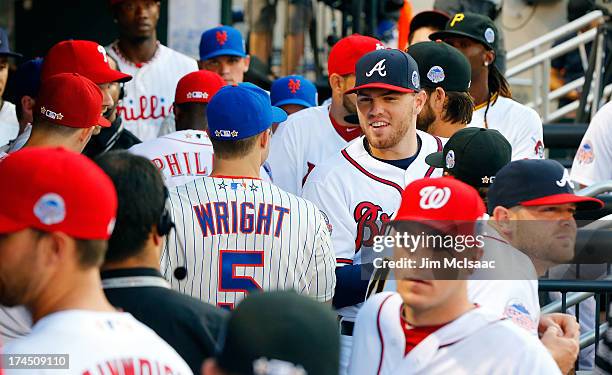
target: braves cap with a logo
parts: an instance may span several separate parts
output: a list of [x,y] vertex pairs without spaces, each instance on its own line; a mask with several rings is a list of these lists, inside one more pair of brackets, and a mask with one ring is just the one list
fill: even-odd
[[298,75],[292,75],[280,78],[272,83],[270,94],[272,105],[277,106],[292,104],[300,105],[309,108],[317,105],[317,90],[313,83],[302,76]]
[[469,62],[465,56],[458,50],[448,44],[438,40],[439,41],[423,42],[417,43],[409,47],[407,52],[418,64],[421,81],[421,86],[425,88],[435,88],[440,87],[449,92],[468,92],[471,84],[471,67]]
[[8,38],[8,34],[5,29],[1,28],[0,29],[0,57],[9,57],[18,58],[22,57],[22,55],[13,51],[10,50],[10,48]]
[[104,47],[95,42],[83,40],[70,40],[57,43],[50,49],[44,59],[41,75],[42,80],[59,73],[77,73],[89,79],[97,84],[101,84],[115,82],[126,82],[132,79],[132,76],[115,70],[110,67],[108,57]]
[[34,115],[42,120],[63,126],[77,128],[87,128],[95,126],[110,127],[110,122],[102,116],[103,95],[98,86],[88,79],[76,73],[61,73],[43,80],[36,101],[36,106]]
[[431,166],[444,169],[444,171],[476,188],[487,187],[492,184],[498,171],[511,161],[512,147],[505,137],[498,130],[471,127],[459,130],[449,138],[442,151],[428,155],[425,160]]
[[190,103],[208,103],[218,90],[225,85],[225,81],[217,74],[213,72],[205,70],[199,70],[187,74],[181,78],[177,84],[175,95],[175,104]]
[[466,12],[453,15],[447,23],[445,29],[431,34],[429,37],[432,40],[440,39],[444,40],[451,37],[468,38],[482,44],[489,50],[496,50],[499,38],[497,28],[493,21],[489,17],[479,14]]
[[246,53],[245,42],[239,30],[232,27],[224,25],[207,30],[202,33],[199,48],[200,61],[204,61],[219,56],[230,56],[247,57]]
[[345,94],[349,94],[354,93],[359,90],[370,88],[378,88],[407,93],[417,92],[421,89],[419,73],[417,64],[413,58],[405,52],[395,49],[381,49],[369,53],[365,55],[357,62],[356,69],[356,80],[355,87],[345,92]]
[[209,134],[212,139],[232,141],[244,139],[258,134],[270,128],[273,123],[279,123],[287,120],[287,115],[282,109],[272,106],[269,95],[266,91],[251,83],[242,83],[237,85],[225,86],[218,91],[208,104],[207,111]]
[[28,147],[11,154],[0,163],[0,181],[11,181],[11,184],[0,184],[0,233],[12,233],[28,228],[33,228],[48,232],[56,231],[65,233],[77,239],[93,240],[97,239],[104,240],[109,238],[114,227],[117,207],[117,198],[114,186],[111,180],[95,163],[85,156],[60,148],[48,148]]
[[300,295],[292,291],[253,292],[232,311],[220,336],[216,357],[218,365],[227,373],[249,375],[337,375],[339,370],[339,353],[340,347],[337,317],[330,308],[306,296]]
[[342,76],[351,74],[355,74],[356,64],[359,59],[367,53],[379,49],[385,49],[384,45],[378,40],[374,38],[357,34],[353,34],[341,39],[331,48],[328,59],[328,75],[337,74]]
[[527,206],[558,205],[570,203],[575,203],[579,210],[599,209],[604,205],[602,201],[596,198],[574,195],[573,184],[570,180],[568,171],[558,162],[554,160],[530,159],[511,161],[496,174],[495,180],[489,189],[487,196],[489,213],[493,212],[494,208],[499,206],[509,208],[517,206]]

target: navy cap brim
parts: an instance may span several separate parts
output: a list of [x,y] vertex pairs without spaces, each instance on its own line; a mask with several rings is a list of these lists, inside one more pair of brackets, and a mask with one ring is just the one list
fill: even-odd
[[429,35],[430,40],[434,41],[439,40],[443,40],[449,37],[465,37],[484,45],[487,49],[492,49],[490,44],[486,43],[485,39],[480,39],[477,37],[467,33],[449,30],[435,32]]
[[439,151],[441,152],[437,152],[427,155],[425,159],[426,163],[431,166],[438,168],[444,168],[445,166],[443,152]]
[[572,194],[557,194],[555,195],[543,197],[521,202],[519,204],[526,207],[548,205],[558,205],[572,203],[576,204],[577,210],[594,210],[604,208],[604,202],[596,198],[590,197],[580,196]]
[[275,123],[279,123],[284,122],[287,118],[288,117],[286,112],[282,109],[278,107],[274,106],[272,106],[272,122]]
[[204,56],[200,56],[200,61],[205,61],[215,57],[222,56],[234,56],[241,57],[243,58],[247,56],[246,54],[236,50],[228,49],[219,49]]
[[0,52],[0,57],[5,57],[22,58],[23,56],[23,55],[18,53],[12,52]]
[[360,90],[364,89],[373,88],[387,89],[393,91],[405,93],[415,93],[417,90],[397,86],[384,83],[374,82],[375,83],[370,83],[358,86],[355,87],[344,92],[344,95],[355,93]]
[[307,108],[313,107],[313,105],[309,103],[304,100],[295,98],[291,98],[293,99],[287,99],[278,101],[273,105],[278,107],[283,105],[292,104],[299,105],[303,106]]

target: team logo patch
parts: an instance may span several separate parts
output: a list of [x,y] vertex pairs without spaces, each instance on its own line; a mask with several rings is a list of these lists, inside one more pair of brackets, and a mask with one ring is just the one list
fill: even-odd
[[320,210],[321,213],[325,221],[327,227],[330,234],[331,235],[333,228],[333,227],[330,222],[328,217],[324,211]]
[[574,187],[574,186],[570,179],[569,172],[564,167],[564,170],[563,175],[561,179],[556,181],[556,185],[559,187],[564,187],[569,185],[569,186],[572,190]]
[[516,324],[525,329],[531,332],[535,331],[537,326],[528,310],[524,305],[524,304],[517,300],[511,300],[505,307],[503,316],[512,320]]
[[66,214],[65,202],[62,197],[55,193],[46,193],[34,204],[34,214],[40,221],[42,223],[46,225],[52,225],[60,223],[65,220]]
[[482,183],[485,184],[492,184],[494,182],[495,178],[495,176],[485,176],[481,178]]
[[299,90],[301,85],[301,81],[298,79],[290,79],[288,83],[288,87],[291,93],[294,94]]
[[376,50],[381,50],[386,49],[385,45],[384,45],[381,43],[377,43],[376,46]]
[[44,107],[41,107],[41,114],[51,119],[56,120],[62,120],[64,116],[62,113],[56,112],[49,110]]
[[446,156],[445,161],[446,167],[447,169],[451,169],[454,168],[455,164],[455,157],[454,152],[453,150],[449,150],[448,154]]
[[274,359],[268,359],[264,357],[258,359],[253,362],[253,375],[307,375],[306,370],[302,366],[293,364],[293,363],[286,361]]
[[247,184],[243,182],[241,183],[236,182],[232,182],[231,184],[230,182],[230,188],[233,190],[243,189],[243,190],[247,188]]
[[420,81],[418,72],[416,70],[414,71],[413,71],[411,79],[413,86],[417,89],[421,88],[420,87]]
[[387,75],[385,63],[386,59],[382,59],[375,64],[370,71],[365,74],[366,77],[370,77],[376,72],[380,75],[378,76],[384,77]]
[[234,138],[238,136],[238,131],[234,130],[233,131],[227,130],[215,130],[215,135],[216,137],[225,138]]
[[543,159],[544,157],[544,145],[542,141],[541,140],[537,140],[534,150],[535,153],[538,157]]
[[591,164],[594,160],[594,149],[592,143],[588,140],[586,140],[581,146],[577,153],[576,158],[579,164]]
[[485,40],[489,43],[493,43],[495,39],[495,34],[492,28],[487,28],[484,33]]
[[434,83],[438,83],[444,81],[445,77],[445,73],[442,67],[438,66],[435,66],[431,67],[427,74],[427,78],[432,82]]
[[195,91],[191,91],[193,92],[188,92],[186,96],[189,99],[208,99],[209,96],[207,92]]
[[222,46],[226,43],[228,38],[227,33],[226,31],[217,31],[215,36],[216,38],[217,43]]
[[439,188],[435,186],[428,186],[421,189],[419,193],[421,197],[419,204],[422,209],[439,209],[445,206],[448,202],[451,196],[451,190],[447,187]]

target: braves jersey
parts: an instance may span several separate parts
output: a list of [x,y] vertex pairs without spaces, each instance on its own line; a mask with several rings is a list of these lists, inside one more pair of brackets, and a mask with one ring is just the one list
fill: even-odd
[[467,312],[430,334],[405,355],[406,338],[402,324],[406,324],[401,316],[403,301],[398,293],[384,292],[374,296],[368,300],[360,311],[355,325],[353,349],[349,371],[350,375],[433,374],[560,374],[560,370],[547,350],[536,337],[530,335],[510,322],[483,308],[476,308]]
[[[74,374],[79,375],[124,374],[177,375],[193,374],[189,367],[177,352],[151,330],[127,313],[86,311],[82,310],[66,310],[48,315],[36,323],[28,336],[10,343],[3,348],[3,354],[67,354],[69,358],[64,358],[69,367],[63,370],[53,369],[28,369],[27,374]],[[23,374],[25,370],[12,370],[5,364],[5,375]],[[58,359],[53,359],[52,364],[60,364]]]
[[[400,205],[403,188],[414,180],[426,177],[440,177],[442,169],[435,169],[426,164],[425,157],[430,154],[442,150],[442,143],[438,138],[417,130],[417,136],[420,140],[421,146],[416,158],[406,170],[396,167],[372,157],[365,148],[366,137],[358,138],[338,154],[317,167],[309,177],[304,187],[303,197],[313,202],[324,214],[329,223],[337,266],[361,264],[362,250],[372,248],[375,236],[384,234],[385,226]],[[337,313],[353,321],[358,309],[357,305],[340,309]]]
[[[279,125],[277,131],[272,138],[268,160],[273,173],[274,183],[286,191],[298,195],[302,195],[302,189],[308,175],[314,167],[340,151],[347,145],[348,141],[339,135],[332,124],[329,113],[329,105],[307,108],[289,116],[287,120]],[[351,130],[360,134],[360,128],[357,126],[346,130]]]
[[[214,305],[231,308],[253,290],[284,290],[291,289],[320,301],[332,300],[335,286],[335,265],[329,232],[322,214],[312,203],[288,193],[267,182],[255,179],[236,177],[205,177],[172,189],[170,193],[169,206],[176,228],[166,239],[166,243],[162,256],[162,271],[174,289]],[[187,278],[178,281],[170,277],[175,268],[184,265],[187,269]]]
[[593,118],[582,140],[573,162],[570,176],[572,180],[584,185],[588,186],[598,182],[612,179],[612,141],[610,140],[612,131],[612,102],[609,102],[600,109]]
[[157,137],[163,120],[172,112],[172,108],[176,86],[180,78],[186,74],[197,70],[197,64],[195,60],[169,48],[159,43],[154,57],[148,62],[138,66],[125,58],[120,52],[116,41],[107,47],[108,54],[116,60],[119,68],[124,73],[129,74],[134,78],[125,84],[125,97],[117,107],[117,114],[122,118],[124,126],[143,142]]
[[[529,159],[544,159],[543,131],[542,122],[537,112],[532,109],[509,98],[495,95],[492,99],[487,114],[487,122],[488,128],[498,130],[508,141],[512,147],[512,160]],[[486,109],[486,103],[476,107],[473,113],[472,120],[467,126],[485,128],[484,116]]]

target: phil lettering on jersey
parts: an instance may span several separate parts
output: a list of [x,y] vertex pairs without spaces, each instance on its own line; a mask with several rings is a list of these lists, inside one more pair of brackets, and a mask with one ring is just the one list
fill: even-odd
[[[163,157],[157,158],[151,160],[160,171],[163,172],[165,168],[168,168],[172,177],[179,176],[207,176],[209,172],[206,167],[206,161],[202,162],[200,152],[184,152],[180,153],[176,153],[163,155]],[[210,157],[208,154],[206,157]]]
[[273,235],[279,238],[284,221],[285,215],[290,215],[290,209],[281,206],[263,203],[260,203],[256,211],[254,204],[250,202],[244,202],[238,205],[237,201],[232,201],[228,202],[213,202],[192,206],[198,219],[203,236],[227,234],[254,234],[271,235],[270,231],[273,223],[275,223]]
[[120,358],[122,359],[111,360],[97,364],[95,368],[86,370],[82,372],[82,375],[103,375],[108,373],[115,374],[140,374],[163,375],[181,374],[179,371],[175,371],[169,366],[156,361],[142,358]]
[[167,102],[163,97],[159,98],[155,95],[148,97],[143,95],[139,97],[138,107],[134,106],[131,99],[129,100],[128,105],[117,105],[117,115],[127,121],[146,120],[151,119],[153,120],[166,117],[170,113],[172,112],[172,103],[167,107],[163,106]]

